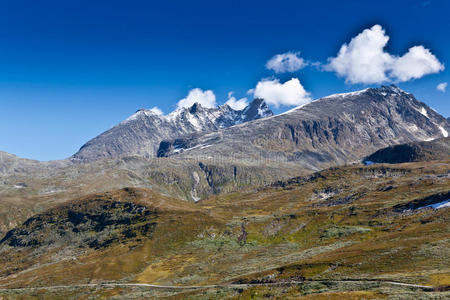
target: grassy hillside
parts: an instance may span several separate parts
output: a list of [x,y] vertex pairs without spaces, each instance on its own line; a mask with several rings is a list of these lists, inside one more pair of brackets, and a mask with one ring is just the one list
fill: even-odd
[[[81,296],[131,298],[171,297],[200,299],[235,298],[333,298],[365,299],[397,297],[406,299],[417,296],[436,299],[448,297],[450,281],[450,237],[449,208],[434,209],[427,206],[448,200],[450,195],[449,160],[395,165],[352,166],[330,169],[305,177],[295,178],[268,186],[215,196],[195,204],[164,196],[150,190],[130,188],[78,198],[34,216],[7,234],[0,243],[0,288],[71,285],[60,289],[0,290],[0,296],[8,298],[77,299]],[[103,282],[128,283],[144,283],[181,286],[219,284],[215,287],[181,290],[123,286],[108,287],[72,285]],[[432,291],[409,287],[391,285],[388,281],[433,286]]]

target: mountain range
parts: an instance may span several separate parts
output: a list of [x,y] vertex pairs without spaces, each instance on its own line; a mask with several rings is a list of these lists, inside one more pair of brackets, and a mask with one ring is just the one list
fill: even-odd
[[448,135],[449,127],[448,121],[412,95],[394,86],[384,86],[377,89],[372,88],[345,94],[337,94],[322,98],[275,117],[262,99],[256,99],[242,111],[235,111],[226,104],[215,108],[206,108],[197,103],[188,108],[180,108],[165,116],[151,110],[141,109],[124,121],[89,141],[75,154],[70,158],[73,162],[90,161],[107,157],[139,156],[148,158],[173,156],[194,157],[229,157],[252,160],[257,159],[279,160],[304,164],[305,168],[320,169],[323,162],[345,163],[359,158],[385,146],[419,140],[429,140]]
[[146,158],[174,156],[204,158],[215,157],[251,160],[259,159],[274,160],[304,164],[305,168],[320,169],[322,164],[331,161],[342,164],[362,157],[380,148],[395,144],[446,137],[450,129],[448,121],[412,95],[394,86],[384,86],[377,89],[371,88],[351,93],[337,94],[322,98],[275,117],[262,99],[255,99],[245,110],[237,111],[225,104],[216,108],[206,108],[197,103],[188,108],[180,108],[165,116],[158,114],[151,110],[141,109],[124,121],[86,143],[78,152],[71,157],[71,161],[89,161],[106,157],[140,156]]
[[392,85],[341,94],[331,95],[275,116],[262,99],[255,99],[245,110],[237,111],[226,105],[215,108],[206,108],[197,103],[187,108],[180,108],[165,116],[150,110],[141,109],[122,122],[86,143],[76,154],[65,160],[44,162],[22,159],[10,154],[0,152],[0,171],[3,179],[0,183],[0,196],[15,197],[60,193],[62,198],[90,192],[105,191],[113,188],[130,186],[156,189],[164,194],[187,200],[197,201],[210,195],[238,190],[246,186],[262,185],[300,175],[305,175],[330,167],[358,162],[379,149],[398,144],[420,141],[428,141],[447,136],[450,129],[450,123],[431,108],[408,93]]

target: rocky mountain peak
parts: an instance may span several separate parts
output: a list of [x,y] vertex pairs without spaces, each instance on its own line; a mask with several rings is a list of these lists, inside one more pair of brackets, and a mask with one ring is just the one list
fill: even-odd
[[388,86],[386,86],[382,85],[382,86],[378,88],[377,88],[372,89],[381,92],[386,92],[398,94],[409,94],[395,85],[396,84],[392,84]]
[[411,94],[406,92],[393,84],[388,86],[382,86],[378,88],[368,88],[361,90],[351,92],[334,94],[321,98],[322,99],[346,99],[356,97],[361,97],[365,95],[373,99],[376,99],[372,96],[378,96],[378,98],[385,98],[388,96],[412,96]]
[[403,97],[404,96],[409,97],[413,97],[411,94],[401,89],[393,84],[386,86],[382,86],[378,88],[369,88],[363,91],[365,92],[372,95],[376,95],[380,97],[389,97],[393,96],[397,97],[399,96]]
[[196,114],[197,112],[198,111],[202,109],[203,108],[200,103],[196,102],[192,105],[192,106],[188,108],[188,111],[192,114]]
[[243,121],[245,122],[250,120],[254,120],[266,117],[273,116],[273,113],[262,98],[255,98],[243,111]]

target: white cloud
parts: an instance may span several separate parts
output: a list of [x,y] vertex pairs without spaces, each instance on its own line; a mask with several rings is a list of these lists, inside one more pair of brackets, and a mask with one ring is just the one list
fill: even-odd
[[443,83],[439,83],[436,88],[439,91],[444,92],[446,91],[447,83],[448,82],[441,82]]
[[195,88],[191,90],[190,90],[186,98],[181,99],[177,104],[178,109],[179,108],[184,107],[188,107],[192,106],[196,102],[200,104],[204,107],[206,107],[211,108],[216,106],[216,99],[215,95],[212,90],[207,90],[203,91],[203,90],[199,88]]
[[389,81],[406,81],[419,78],[425,75],[441,71],[445,68],[430,51],[422,46],[415,46],[409,49],[407,53],[400,57],[394,56],[384,51],[384,49],[389,40],[389,36],[386,35],[384,29],[379,25],[375,25],[369,29],[366,29],[351,40],[349,44],[343,44],[340,49],[337,56],[328,58],[328,65],[325,66],[325,70],[336,72],[338,75],[345,78],[346,82],[354,84],[358,83],[369,84],[379,83]]
[[380,25],[376,25],[369,29],[366,29],[361,33],[352,39],[349,44],[342,45],[337,56],[328,59],[329,63],[325,68],[328,70],[334,71],[340,76],[345,77],[347,83],[364,83],[369,84],[387,81],[386,71],[393,61],[393,57],[383,50],[389,39]]
[[300,52],[286,52],[288,53],[278,54],[272,57],[266,64],[266,68],[275,71],[276,73],[293,72],[297,71],[301,69],[307,65],[307,64],[303,58],[299,57]]
[[414,46],[409,49],[407,53],[400,57],[396,59],[392,67],[392,71],[391,75],[399,81],[406,81],[423,77],[423,76],[428,74],[437,73],[444,70],[444,66],[439,61],[430,51],[422,46]]
[[229,105],[232,109],[237,110],[242,110],[248,106],[248,99],[245,97],[242,98],[238,100],[233,96],[233,92],[229,92],[228,95],[228,99],[226,103],[225,104]]
[[292,106],[296,106],[301,105],[307,103],[311,101],[310,94],[306,91],[297,78],[293,78],[285,83],[280,83],[278,79],[268,80],[269,79],[264,79],[258,82],[254,90],[254,96],[257,98],[261,98],[265,100],[267,104],[277,107],[281,105]]
[[156,106],[152,108],[149,110],[158,115],[163,115],[163,113],[161,109],[160,109]]

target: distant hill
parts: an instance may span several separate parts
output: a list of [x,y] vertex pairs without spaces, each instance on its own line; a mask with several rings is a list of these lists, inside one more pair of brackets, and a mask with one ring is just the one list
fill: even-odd
[[391,146],[379,150],[365,158],[364,161],[378,163],[394,163],[417,162],[421,161],[444,160],[450,159],[450,137],[446,137],[431,141],[415,142]]

